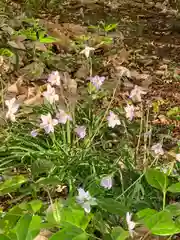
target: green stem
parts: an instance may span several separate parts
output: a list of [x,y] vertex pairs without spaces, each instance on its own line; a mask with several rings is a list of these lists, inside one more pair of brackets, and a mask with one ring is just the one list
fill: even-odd
[[71,137],[70,124],[69,119],[66,124],[67,134],[67,140],[68,144],[71,144]]
[[163,211],[165,209],[166,203],[166,190],[164,190],[163,193]]

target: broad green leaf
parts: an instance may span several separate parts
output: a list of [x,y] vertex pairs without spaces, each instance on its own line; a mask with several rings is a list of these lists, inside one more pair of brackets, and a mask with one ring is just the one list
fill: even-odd
[[84,230],[87,228],[88,224],[90,221],[93,215],[94,214],[90,214],[86,215],[83,209],[76,209],[69,207],[67,207],[62,209],[62,220],[63,226],[65,223],[69,223],[75,225],[75,226],[80,228]]
[[168,180],[167,176],[163,173],[155,169],[148,169],[146,172],[145,176],[148,183],[152,186],[162,191],[166,189],[168,185]]
[[171,204],[167,206],[166,206],[165,210],[169,212],[171,212],[169,213],[173,216],[180,216],[180,203],[174,203],[172,204]]
[[40,230],[41,222],[41,217],[39,216],[30,216],[29,214],[25,214],[25,215],[21,217],[16,226],[14,229],[14,233],[15,232],[17,236],[17,240],[33,240],[38,234]]
[[23,210],[17,206],[16,206],[12,208],[6,213],[6,214],[0,221],[0,229],[5,230],[3,229],[9,230],[7,229],[11,230],[14,226],[15,227],[16,224],[19,219],[23,213]]
[[144,221],[153,215],[157,213],[157,211],[153,209],[147,208],[142,210],[141,210],[138,212],[136,214],[140,220],[143,219],[143,221]]
[[44,178],[40,178],[37,182],[36,180],[36,184],[41,185],[50,185],[55,186],[62,183],[62,182],[57,176],[53,176],[53,177]]
[[54,203],[48,207],[47,211],[46,212],[46,217],[48,222],[51,223],[56,224],[60,224],[61,222],[62,214],[63,204],[59,201],[55,201],[55,203]]
[[29,204],[31,207],[34,213],[38,212],[41,208],[42,206],[42,201],[40,200],[33,200],[29,202]]
[[41,217],[36,215],[34,216],[32,216],[32,218],[31,222],[29,226],[28,233],[26,239],[27,240],[34,240],[35,237],[39,234],[41,227]]
[[172,217],[170,213],[166,211],[162,211],[158,213],[151,216],[148,217],[150,218],[146,218],[144,224],[151,232],[153,234],[159,235],[162,236],[166,236],[176,234],[180,232],[179,228],[177,227],[175,223],[172,219]]
[[12,240],[10,238],[2,234],[0,234],[0,239],[3,240]]
[[48,37],[44,37],[39,39],[40,42],[43,43],[52,43],[57,42],[57,39],[53,37],[49,36]]
[[32,218],[33,217],[28,214],[27,214],[23,216],[22,216],[18,222],[15,228],[15,230],[18,240],[26,240],[26,239],[28,232],[28,231]]
[[119,227],[114,227],[111,233],[112,239],[115,240],[124,240],[128,238],[129,236],[129,232],[124,230],[123,228]]
[[176,193],[180,192],[180,182],[178,183],[173,184],[168,187],[167,191],[174,193]]
[[23,175],[17,175],[19,176],[14,176],[11,178],[6,180],[5,182],[1,183],[0,184],[0,196],[4,196],[3,195],[16,191],[19,187],[20,189],[21,184],[25,183],[27,181],[27,177],[26,179]]
[[110,213],[115,214],[122,216],[126,214],[126,212],[128,212],[127,206],[126,208],[124,205],[117,201],[111,198],[105,198],[103,199],[97,199],[98,206],[102,208],[104,210]]
[[[59,200],[60,201],[56,201],[53,205],[48,208],[47,213],[47,220],[48,222],[56,224],[60,224],[66,227],[70,225],[68,224],[72,224],[85,230],[87,227],[93,215],[91,213],[87,215],[82,208],[76,208],[72,206],[69,205],[67,206],[67,203],[63,202]],[[66,206],[63,205],[65,205],[66,203]]]
[[[66,228],[62,229],[58,232],[56,233],[52,236],[51,236],[49,240],[61,240],[59,239],[66,240],[78,240],[78,238],[77,237],[82,235],[83,234],[85,234],[82,229],[78,228],[74,226],[73,226]],[[83,236],[84,238],[81,239],[84,240],[88,239],[88,237],[86,238]],[[79,240],[81,240],[80,238]]]
[[88,240],[89,239],[86,233],[85,232],[81,234],[80,234],[76,237],[73,238],[73,240]]

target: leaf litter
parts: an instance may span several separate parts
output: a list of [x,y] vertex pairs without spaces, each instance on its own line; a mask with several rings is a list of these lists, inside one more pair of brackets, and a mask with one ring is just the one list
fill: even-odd
[[[171,27],[171,21],[177,13],[167,6],[160,3],[146,2],[140,5],[127,1],[121,3],[116,1],[111,6],[108,1],[99,2],[98,7],[100,14],[95,13],[95,20],[92,16],[93,9],[97,8],[96,2],[82,1],[71,3],[61,12],[59,21],[51,16],[51,20],[40,19],[39,23],[46,29],[48,35],[57,39],[52,43],[48,44],[39,42],[38,40],[32,41],[23,36],[12,36],[8,39],[8,43],[13,47],[24,51],[17,51],[20,55],[20,69],[15,72],[8,73],[8,69],[12,69],[11,65],[13,62],[8,63],[9,67],[2,67],[3,63],[0,65],[3,69],[1,76],[7,85],[5,100],[10,93],[26,105],[38,104],[42,104],[42,89],[46,88],[48,73],[52,70],[59,70],[61,75],[62,85],[58,93],[63,103],[67,101],[73,103],[77,101],[80,95],[79,91],[86,83],[89,71],[84,59],[79,53],[82,50],[85,43],[89,43],[96,49],[94,53],[95,58],[102,53],[101,63],[101,67],[96,69],[95,74],[103,73],[108,77],[109,89],[111,92],[115,82],[120,79],[121,83],[119,88],[117,89],[114,103],[115,105],[124,104],[129,92],[136,86],[140,87],[142,91],[147,92],[142,96],[144,106],[150,102],[162,100],[163,101],[168,99],[169,105],[165,109],[161,108],[157,115],[157,119],[152,119],[154,125],[159,118],[162,125],[167,119],[166,114],[167,108],[180,105],[180,87],[178,66],[179,54],[177,46],[180,46],[180,34],[173,30],[173,24]],[[119,23],[118,28],[114,31],[118,34],[109,35],[113,40],[113,44],[104,44],[104,36],[99,36],[98,32],[90,32],[87,26],[101,21],[102,16],[104,21],[108,21],[107,16],[109,15]],[[14,30],[12,25],[0,29],[13,35]],[[49,239],[45,236],[40,234],[39,239]],[[21,29],[22,20],[19,20],[19,24]],[[81,9],[81,15],[76,9]],[[34,55],[34,48],[38,53]],[[119,12],[121,12],[121,16],[119,18]],[[112,7],[116,4],[116,8]],[[154,24],[158,20],[158,24]]]

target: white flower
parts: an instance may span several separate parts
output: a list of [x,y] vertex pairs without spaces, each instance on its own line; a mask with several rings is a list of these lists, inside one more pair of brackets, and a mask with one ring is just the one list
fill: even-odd
[[40,126],[41,128],[45,128],[44,129],[47,134],[51,132],[54,132],[54,126],[58,124],[58,120],[56,119],[52,119],[51,114],[49,113],[46,115],[41,115],[42,124],[41,122]]
[[58,71],[54,71],[49,75],[48,80],[48,81],[51,85],[55,85],[60,86],[61,82],[60,84],[60,76]]
[[112,177],[110,176],[105,176],[107,177],[103,177],[101,180],[100,185],[103,187],[107,189],[111,189],[112,188],[113,180],[112,182]]
[[145,95],[146,93],[142,88],[136,85],[135,86],[133,90],[132,88],[132,90],[129,97],[134,101],[137,102],[141,102],[142,98],[141,100],[141,95]]
[[80,139],[83,139],[86,135],[86,127],[84,126],[77,126],[74,131],[75,131],[76,135],[77,134]]
[[15,122],[16,118],[15,120],[15,114],[18,110],[19,106],[20,105],[16,103],[16,98],[11,98],[13,99],[7,100],[6,99],[5,103],[8,108],[8,112],[6,114],[6,118],[12,120],[10,121]]
[[126,214],[126,221],[128,226],[128,230],[131,237],[133,237],[134,230],[136,223],[132,221],[131,222],[132,214],[128,212]]
[[67,114],[64,110],[60,109],[58,113],[56,114],[56,118],[57,118],[59,123],[66,124],[66,123],[68,120],[71,121],[72,121],[72,120],[71,116]]
[[180,153],[178,154],[176,154],[176,160],[180,162]]
[[96,199],[92,197],[91,196],[88,191],[86,193],[83,188],[79,188],[78,190],[78,194],[80,194],[76,197],[76,201],[84,208],[85,212],[89,213],[91,210],[91,205],[96,205]]
[[89,58],[90,52],[95,50],[95,48],[87,46],[86,45],[85,49],[80,52],[80,54],[84,54],[87,58]]
[[163,151],[162,144],[160,143],[158,143],[154,145],[151,147],[152,152],[153,150],[155,154],[159,155],[163,155],[164,153],[164,149]]
[[124,108],[126,113],[126,118],[128,118],[131,122],[134,117],[134,112],[135,110],[133,105],[126,104],[128,105]]
[[120,125],[121,123],[117,115],[115,114],[111,111],[110,110],[109,115],[107,118],[108,124],[109,127],[113,128],[117,125]]
[[43,92],[43,95],[47,101],[51,104],[55,103],[54,102],[59,100],[59,96],[55,93],[55,88],[51,87],[51,86],[49,83],[47,86],[47,91]]

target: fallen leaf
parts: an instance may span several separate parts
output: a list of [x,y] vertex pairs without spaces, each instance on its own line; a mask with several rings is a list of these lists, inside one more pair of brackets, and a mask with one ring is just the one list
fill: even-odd
[[41,93],[38,93],[37,95],[24,101],[24,104],[27,105],[39,105],[43,104],[43,99],[41,95]]
[[125,76],[126,77],[131,78],[131,73],[129,69],[125,67],[121,66],[117,66],[116,68],[115,66],[117,76],[121,77]]
[[77,71],[75,74],[75,77],[79,79],[87,79],[87,78],[89,74],[89,70],[87,64],[83,64]]
[[47,50],[46,46],[45,45],[45,44],[39,42],[39,41],[35,41],[37,42],[34,42],[35,49],[40,50],[38,51],[46,52]]
[[23,86],[22,88],[23,80],[23,76],[20,76],[15,83],[14,83],[8,87],[7,91],[12,93],[16,93],[17,95],[25,92],[23,91],[25,90]]
[[39,234],[34,240],[48,240],[48,239],[52,234],[52,232],[46,229],[42,229],[44,230],[41,230]]
[[118,56],[120,62],[118,63],[120,64],[124,63],[128,63],[129,53],[124,47],[119,53]]

